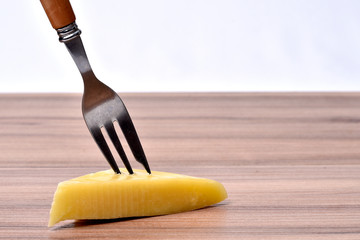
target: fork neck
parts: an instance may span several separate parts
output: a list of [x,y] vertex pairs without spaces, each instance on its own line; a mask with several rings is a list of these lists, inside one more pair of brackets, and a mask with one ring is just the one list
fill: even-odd
[[81,31],[77,26],[75,22],[74,22],[62,28],[56,29],[59,37],[59,41],[64,43],[75,63],[82,76],[85,83],[89,79],[93,79],[95,76],[91,67],[84,48],[82,41],[80,37]]
[[64,43],[73,39],[79,36],[80,36],[81,32],[81,30],[80,30],[75,22],[70,23],[70,24],[60,28],[56,29],[57,33],[59,37],[59,41]]

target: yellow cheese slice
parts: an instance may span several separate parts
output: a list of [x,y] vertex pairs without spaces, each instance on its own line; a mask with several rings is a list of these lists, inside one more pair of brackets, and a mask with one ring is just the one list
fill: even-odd
[[129,217],[150,216],[170,214],[197,209],[212,205],[221,201],[227,198],[227,194],[225,189],[221,183],[209,179],[192,177],[184,175],[154,171],[150,176],[145,170],[134,170],[134,174],[129,175],[125,169],[121,169],[122,174],[116,174],[111,170],[102,171],[86,175],[59,183],[55,193],[50,213],[49,227],[63,220],[96,219],[108,219]]

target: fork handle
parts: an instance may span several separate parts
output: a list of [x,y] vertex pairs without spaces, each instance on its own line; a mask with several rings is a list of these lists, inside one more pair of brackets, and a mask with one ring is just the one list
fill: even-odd
[[40,0],[41,3],[53,28],[58,29],[66,26],[74,22],[76,18],[70,3],[69,0]]

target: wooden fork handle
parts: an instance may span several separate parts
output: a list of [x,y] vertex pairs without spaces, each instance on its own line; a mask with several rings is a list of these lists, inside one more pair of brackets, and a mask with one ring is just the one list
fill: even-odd
[[76,18],[70,3],[69,0],[40,0],[41,3],[49,19],[51,24],[54,29],[58,29],[68,25],[74,22]]

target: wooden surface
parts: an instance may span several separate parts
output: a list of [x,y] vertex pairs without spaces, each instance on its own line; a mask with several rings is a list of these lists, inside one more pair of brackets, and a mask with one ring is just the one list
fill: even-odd
[[[221,204],[200,210],[165,216],[107,221],[64,222],[51,229],[47,229],[48,213],[57,182],[84,174],[109,168],[89,134],[82,119],[80,107],[81,96],[76,94],[40,94],[36,95],[16,94],[0,94],[0,239],[223,239],[331,239],[360,239],[360,93],[286,93],[172,94],[121,94],[132,116],[153,170],[167,171],[214,179],[223,183],[230,197]],[[135,168],[141,166],[129,159]]]
[[54,29],[58,29],[66,26],[74,22],[75,22],[76,18],[69,0],[40,0],[41,3],[51,24]]

